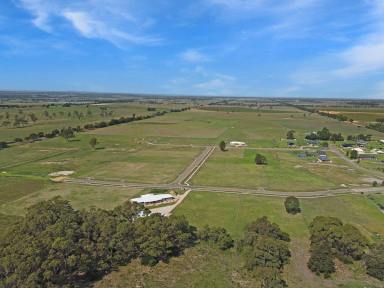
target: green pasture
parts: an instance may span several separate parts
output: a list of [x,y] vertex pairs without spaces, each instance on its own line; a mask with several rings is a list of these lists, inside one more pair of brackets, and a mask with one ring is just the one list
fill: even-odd
[[341,122],[314,114],[305,113],[297,109],[289,112],[285,110],[282,111],[274,110],[274,114],[269,111],[246,110],[241,112],[202,110],[194,110],[181,113],[174,113],[152,119],[95,130],[93,133],[97,135],[137,135],[148,141],[155,143],[172,144],[208,144],[215,145],[222,140],[227,141],[245,141],[249,146],[258,147],[286,147],[287,145],[285,140],[286,134],[289,130],[295,130],[299,145],[305,144],[304,138],[306,134],[327,127],[333,132],[348,135],[357,135],[361,133],[371,134],[379,140],[381,133],[370,130],[347,123]]
[[284,206],[284,198],[260,196],[230,195],[230,194],[206,192],[191,192],[188,197],[175,211],[175,215],[185,215],[190,222],[198,227],[202,227],[205,225],[212,225],[225,227],[236,238],[240,237],[245,225],[254,219],[262,216],[266,216],[272,221],[280,225],[283,230],[288,231],[293,237],[302,238],[308,235],[307,227],[314,217],[322,215],[334,216],[340,218],[343,222],[355,225],[365,234],[372,236],[378,233],[384,237],[384,227],[382,224],[384,220],[384,214],[364,195],[339,196],[322,198],[306,199],[300,199],[302,213],[294,216],[286,213]]
[[29,186],[25,186],[24,195],[12,201],[5,202],[4,199],[0,207],[0,213],[4,215],[23,216],[26,208],[38,202],[50,199],[57,196],[61,196],[65,199],[70,201],[72,206],[77,209],[87,209],[92,206],[94,206],[105,209],[112,209],[118,205],[142,193],[140,189],[125,189],[113,187],[99,187],[63,184],[47,183],[41,190],[30,190]]
[[[159,183],[165,183],[173,181],[194,158],[201,152],[201,148],[157,146],[149,144],[131,136],[118,135],[110,136],[81,133],[74,139],[69,141],[59,138],[14,147],[0,151],[0,155],[4,155],[0,161],[0,170],[8,175],[26,175],[38,177],[44,177],[53,172],[66,170],[75,171],[75,177],[89,177],[107,180],[124,180],[132,182]],[[96,136],[99,143],[94,150],[89,146],[89,140]]]
[[[332,163],[317,163],[317,157],[299,158],[297,154],[304,151],[282,151],[259,149],[231,149],[225,152],[217,150],[192,180],[192,184],[201,185],[251,188],[264,188],[269,190],[282,191],[312,191],[328,189],[341,188],[342,183],[347,186],[353,184],[362,184],[363,180],[358,172],[350,168],[347,163],[328,152]],[[256,165],[254,161],[256,153],[264,155],[267,159],[267,165]]]
[[206,225],[225,227],[236,240],[241,236],[246,225],[259,217],[266,216],[273,222],[277,223],[282,229],[290,234],[292,240],[290,245],[292,256],[292,262],[286,267],[285,274],[289,287],[380,287],[380,282],[366,276],[358,263],[350,266],[339,264],[339,271],[330,279],[326,280],[311,273],[306,266],[306,262],[309,256],[309,244],[308,240],[309,234],[307,227],[314,217],[322,215],[339,217],[344,223],[349,223],[354,225],[370,238],[384,237],[384,228],[382,224],[384,220],[384,214],[365,196],[345,196],[300,200],[302,213],[294,216],[286,213],[284,206],[284,198],[279,198],[225,194],[221,193],[199,192],[191,192],[188,197],[175,211],[174,215],[184,215],[194,225],[200,228]]

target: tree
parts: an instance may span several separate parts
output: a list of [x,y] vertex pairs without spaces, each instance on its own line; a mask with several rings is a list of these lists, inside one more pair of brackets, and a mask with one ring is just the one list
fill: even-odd
[[248,270],[251,270],[257,267],[267,267],[279,269],[283,268],[283,266],[289,262],[290,257],[290,253],[287,242],[270,237],[266,236],[259,236],[253,245],[249,247],[244,250],[245,261],[245,265]]
[[255,159],[255,163],[258,165],[266,165],[267,163],[266,157],[260,154],[256,154]]
[[327,278],[333,273],[335,272],[335,264],[331,249],[331,245],[326,241],[325,241],[315,245],[311,246],[311,255],[308,264],[308,268],[313,272],[319,275],[322,274]]
[[317,132],[317,134],[320,140],[329,140],[331,136],[331,134],[328,128],[324,127],[323,129]]
[[25,218],[16,223],[9,232],[0,242],[0,287],[76,287],[80,284],[103,276],[119,265],[125,265],[134,258],[141,257],[143,263],[154,264],[161,260],[166,261],[171,257],[179,255],[184,249],[194,244],[196,239],[195,230],[184,218],[177,217],[167,218],[157,214],[148,216],[149,211],[141,205],[133,203],[125,203],[112,210],[105,210],[93,207],[89,210],[75,211],[67,201],[57,197],[50,200],[40,202],[28,208]]
[[72,128],[70,127],[66,128],[65,128],[62,130],[60,135],[65,139],[68,140],[71,138],[74,138],[75,136]]
[[97,138],[93,137],[94,138],[91,138],[89,143],[92,148],[94,149],[95,147],[98,143],[98,142]]
[[292,140],[295,139],[295,134],[294,136],[295,132],[294,130],[290,130],[289,132],[288,130],[286,137],[288,140]]
[[284,265],[288,263],[291,255],[289,250],[288,243],[290,239],[288,234],[280,230],[279,226],[269,221],[267,217],[262,217],[247,225],[243,237],[239,241],[237,245],[237,249],[244,257],[246,269],[255,273],[261,281],[261,287],[285,287],[285,283],[281,277],[281,272]]
[[8,142],[2,141],[0,141],[0,149],[4,149],[9,147],[7,143]]
[[234,242],[230,235],[229,234],[224,228],[214,227],[205,226],[203,229],[198,232],[198,238],[203,241],[217,245],[219,249],[224,250],[228,249],[232,247],[233,247]]
[[379,242],[375,244],[369,252],[364,258],[364,261],[366,266],[367,274],[378,279],[382,281],[384,281],[384,241],[379,241]]
[[353,159],[357,159],[358,157],[358,152],[355,150],[351,150],[350,154],[350,158]]
[[174,217],[168,218],[160,216],[160,214],[154,214],[150,216],[142,218],[140,218],[136,221],[136,234],[140,259],[143,264],[152,266],[161,261],[167,262],[170,257],[179,255],[183,249],[192,246],[196,239],[195,228],[190,226],[184,217]]
[[291,197],[287,197],[284,204],[286,209],[287,213],[292,214],[296,214],[301,212],[299,200],[295,197],[293,196],[289,196]]
[[225,141],[221,141],[219,145],[221,151],[224,151],[222,152],[226,151],[226,145]]
[[318,274],[324,274],[325,277],[329,277],[331,273],[335,272],[334,257],[336,257],[346,263],[350,263],[354,260],[360,260],[363,256],[365,251],[368,246],[368,241],[360,232],[356,227],[348,224],[344,224],[337,218],[333,217],[317,216],[313,220],[309,226],[311,245],[311,257],[308,263],[308,267],[314,272]]
[[34,113],[30,113],[32,114],[29,114],[30,119],[34,122],[32,123],[34,123],[38,120],[36,115]]

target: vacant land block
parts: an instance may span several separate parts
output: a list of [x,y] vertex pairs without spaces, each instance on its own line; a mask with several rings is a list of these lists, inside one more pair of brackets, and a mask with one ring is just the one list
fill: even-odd
[[294,216],[286,213],[284,206],[284,199],[249,196],[241,196],[203,192],[191,192],[189,196],[175,211],[175,215],[185,215],[190,222],[200,228],[206,225],[225,227],[235,238],[241,237],[244,227],[249,223],[259,217],[266,216],[290,234],[292,240],[290,245],[292,254],[292,262],[286,267],[285,274],[289,287],[371,287],[381,287],[379,282],[366,276],[359,265],[350,266],[339,263],[338,271],[330,280],[325,280],[315,275],[309,271],[306,265],[309,258],[309,235],[307,227],[314,217],[322,215],[339,217],[344,223],[353,224],[369,237],[384,237],[384,228],[381,224],[384,220],[384,216],[366,196],[346,196],[300,200],[302,213]]
[[[264,188],[269,190],[284,191],[312,191],[344,187],[363,183],[362,175],[348,166],[348,164],[330,154],[330,159],[336,161],[331,163],[317,163],[317,157],[308,157],[304,159],[298,157],[301,152],[275,150],[255,149],[231,149],[225,152],[216,151],[192,181],[195,185],[223,186],[232,187],[255,188]],[[265,156],[267,160],[267,165],[256,165],[254,160],[257,152]]]

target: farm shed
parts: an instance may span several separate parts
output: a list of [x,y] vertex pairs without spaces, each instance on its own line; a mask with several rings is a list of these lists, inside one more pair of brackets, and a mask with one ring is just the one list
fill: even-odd
[[131,199],[131,202],[133,202],[145,205],[151,205],[164,203],[171,202],[175,200],[175,198],[173,195],[169,194],[145,194],[138,198],[135,198]]

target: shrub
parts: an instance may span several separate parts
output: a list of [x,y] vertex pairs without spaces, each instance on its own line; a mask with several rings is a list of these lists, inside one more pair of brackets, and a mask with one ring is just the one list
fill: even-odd
[[300,202],[299,201],[296,197],[292,196],[288,197],[287,197],[284,204],[285,204],[285,208],[287,212],[287,213],[295,215],[296,214],[301,212],[300,206]]
[[267,163],[266,157],[260,154],[256,154],[255,159],[256,166],[257,165],[266,165]]

